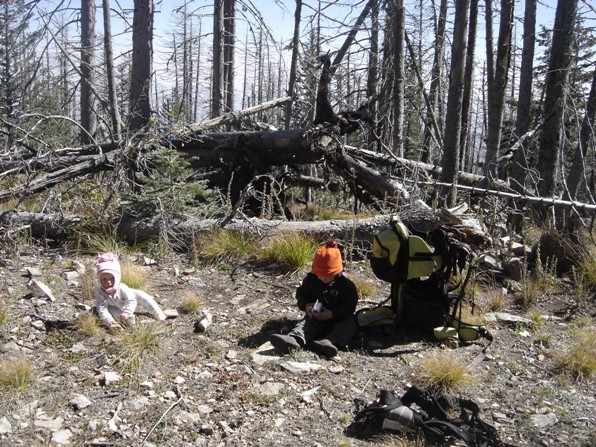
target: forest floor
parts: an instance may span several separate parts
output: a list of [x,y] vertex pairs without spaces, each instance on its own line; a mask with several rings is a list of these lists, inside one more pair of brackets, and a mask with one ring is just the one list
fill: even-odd
[[[92,271],[96,257],[31,246],[20,247],[18,255],[8,253],[6,245],[0,253],[0,294],[8,313],[0,329],[1,360],[26,357],[35,365],[31,381],[21,395],[3,391],[0,406],[0,446],[86,445],[105,446],[309,446],[424,445],[420,442],[408,443],[397,434],[384,433],[364,439],[348,436],[345,429],[354,421],[355,399],[374,401],[382,388],[396,391],[399,396],[409,384],[417,383],[423,360],[432,355],[455,355],[468,365],[476,358],[485,341],[452,349],[412,332],[396,332],[387,335],[360,333],[348,349],[329,361],[305,350],[281,357],[267,341],[272,332],[286,330],[302,316],[295,306],[294,292],[307,270],[285,274],[246,263],[223,269],[213,265],[194,268],[186,256],[174,255],[149,267],[147,292],[153,294],[164,309],[177,309],[188,293],[201,296],[202,310],[213,315],[213,321],[205,333],[194,333],[197,314],[182,314],[157,325],[158,350],[136,357],[123,348],[122,335],[101,329],[96,335],[86,338],[69,329],[47,331],[39,318],[74,321],[93,306],[91,273],[68,281],[61,276],[76,260]],[[596,446],[596,389],[591,381],[573,379],[555,372],[556,357],[575,342],[570,332],[596,316],[596,305],[593,299],[578,305],[570,280],[560,279],[551,289],[541,294],[531,312],[544,316],[534,327],[489,323],[494,340],[481,364],[470,373],[473,380],[458,393],[479,403],[482,419],[495,426],[502,441],[517,446]],[[51,289],[55,302],[28,289],[31,269],[38,269],[36,277]],[[373,281],[369,265],[364,261],[347,264],[347,275]],[[374,279],[375,292],[360,303],[360,307],[383,301],[388,294],[387,285]],[[496,283],[478,289],[476,302],[482,310],[494,290],[500,292],[502,285]],[[509,297],[504,312],[529,317]],[[149,317],[136,320],[139,327],[153,327]],[[138,265],[145,264],[141,255],[128,259]]]

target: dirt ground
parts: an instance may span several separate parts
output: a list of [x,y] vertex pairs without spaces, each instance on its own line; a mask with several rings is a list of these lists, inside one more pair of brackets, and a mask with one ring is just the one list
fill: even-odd
[[[402,393],[408,385],[417,382],[422,360],[429,355],[456,355],[469,365],[478,354],[485,342],[450,349],[413,332],[393,332],[387,335],[360,333],[349,348],[330,361],[305,350],[281,357],[266,343],[270,334],[289,328],[302,316],[295,306],[294,291],[306,271],[284,274],[245,263],[223,269],[214,265],[194,269],[186,256],[177,255],[149,267],[148,292],[155,296],[163,309],[177,309],[188,292],[200,295],[204,311],[213,315],[213,322],[204,333],[194,333],[197,314],[182,314],[159,325],[159,352],[145,354],[137,363],[124,355],[118,335],[104,330],[87,339],[68,329],[47,332],[40,319],[73,321],[93,305],[85,275],[68,281],[60,275],[72,269],[73,259],[92,269],[96,258],[28,246],[21,249],[17,257],[3,249],[0,260],[0,294],[9,312],[0,330],[1,360],[25,357],[34,363],[33,379],[22,395],[3,393],[0,408],[0,446],[88,445],[107,446],[331,446],[399,445],[400,436],[359,439],[344,432],[353,420],[356,399],[374,401],[382,388]],[[577,307],[570,282],[561,279],[557,287],[539,297],[534,311],[547,316],[538,327],[493,323],[488,326],[495,338],[483,362],[471,373],[473,381],[459,393],[480,404],[482,419],[496,427],[502,440],[516,446],[596,446],[596,389],[592,382],[571,380],[554,372],[555,356],[573,342],[568,329],[595,315],[595,301]],[[55,302],[27,287],[30,277],[26,268],[38,268],[36,279],[50,287]],[[348,264],[346,273],[355,278],[373,278],[369,266],[363,261]],[[373,279],[376,291],[359,305],[363,306],[382,301],[388,294],[387,285]],[[504,311],[515,315],[528,316],[511,302]],[[485,306],[489,289],[480,289],[476,303]],[[140,317],[136,325],[150,325],[150,318]],[[128,259],[143,266],[143,256]],[[489,286],[500,290],[501,283]]]

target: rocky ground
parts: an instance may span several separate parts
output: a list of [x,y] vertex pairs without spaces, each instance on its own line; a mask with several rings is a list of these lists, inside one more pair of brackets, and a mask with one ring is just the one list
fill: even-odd
[[[398,445],[397,438],[375,437],[362,440],[344,433],[354,418],[354,399],[375,400],[381,388],[395,390],[399,394],[419,377],[421,360],[430,355],[453,353],[469,365],[481,350],[482,343],[450,349],[412,333],[394,333],[389,336],[360,334],[349,349],[330,361],[305,350],[283,357],[275,353],[267,342],[269,334],[287,328],[301,316],[294,304],[294,291],[305,271],[288,275],[244,264],[230,268],[202,267],[194,270],[185,255],[145,267],[150,271],[147,291],[155,295],[164,309],[176,309],[189,291],[202,297],[203,309],[214,317],[206,333],[193,332],[198,315],[181,314],[159,325],[159,352],[146,354],[136,363],[123,353],[119,334],[103,330],[88,339],[67,328],[48,332],[40,318],[72,321],[93,306],[87,276],[63,278],[77,260],[91,270],[96,257],[30,247],[21,249],[17,256],[8,254],[5,246],[0,265],[0,294],[9,312],[0,330],[1,360],[25,357],[34,363],[33,379],[23,394],[2,393],[0,407],[0,445],[191,446],[333,446]],[[547,317],[537,328],[524,321],[510,324],[499,321],[489,324],[495,338],[483,362],[472,372],[473,382],[460,393],[480,404],[482,418],[497,428],[501,439],[515,446],[596,446],[596,390],[592,382],[571,380],[554,372],[555,356],[573,342],[568,329],[595,314],[594,300],[577,308],[569,281],[560,280],[558,286],[539,297],[536,310]],[[347,271],[352,277],[371,278],[366,262],[348,264]],[[380,301],[387,296],[387,286],[375,280],[375,292],[362,306]],[[49,287],[53,299],[27,286],[31,276]],[[491,289],[500,289],[501,284],[491,283],[489,289],[479,291],[477,301],[482,306]],[[528,317],[511,302],[504,311]],[[148,325],[151,319],[140,317],[138,325]],[[143,256],[130,260],[143,266]]]

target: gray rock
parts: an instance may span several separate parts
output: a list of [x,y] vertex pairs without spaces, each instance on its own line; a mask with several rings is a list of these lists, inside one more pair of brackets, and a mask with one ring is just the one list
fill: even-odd
[[513,326],[518,325],[524,325],[528,327],[532,327],[535,323],[531,320],[520,316],[502,312],[495,312],[493,313],[489,313],[485,315],[485,319],[490,322],[497,322]]
[[0,435],[2,434],[6,434],[11,432],[12,428],[10,421],[5,417],[1,417],[3,418],[0,418]]
[[72,436],[72,432],[70,430],[66,429],[64,430],[60,430],[53,433],[51,438],[50,445],[68,445],[72,442],[69,441]]
[[552,413],[545,414],[540,414],[534,415],[530,418],[533,426],[539,429],[543,429],[548,427],[557,423],[558,421],[556,414]]
[[178,318],[179,314],[177,310],[175,309],[165,309],[164,311],[164,315],[165,313],[167,319],[173,319]]
[[73,281],[81,275],[78,272],[74,271],[64,271],[66,272],[62,272],[61,277],[68,282]]
[[54,419],[50,419],[41,409],[38,409],[34,420],[34,426],[38,428],[43,428],[48,429],[52,431],[56,431],[61,429],[64,421],[62,417],[58,417]]
[[266,382],[260,385],[259,384],[259,389],[262,394],[268,396],[275,396],[279,394],[284,387],[285,386],[283,383],[275,382]]
[[321,365],[308,362],[296,362],[291,361],[280,363],[280,366],[286,371],[298,374],[312,372],[323,368]]
[[185,411],[181,411],[173,417],[173,421],[176,425],[181,426],[191,426],[197,423],[201,420],[201,415],[197,413],[193,413]]
[[81,394],[76,394],[69,402],[70,404],[78,410],[84,409],[92,404],[91,400],[89,399],[85,396]]
[[523,260],[519,258],[512,258],[506,265],[506,270],[510,278],[515,281],[521,281],[523,277],[524,265]]
[[492,269],[496,269],[499,270],[503,267],[500,261],[497,257],[497,256],[491,253],[484,253],[479,256],[478,261],[481,265],[483,265],[487,266]]
[[149,399],[146,397],[142,396],[134,399],[129,402],[129,406],[132,410],[136,411],[140,411],[144,409],[147,405],[149,403]]

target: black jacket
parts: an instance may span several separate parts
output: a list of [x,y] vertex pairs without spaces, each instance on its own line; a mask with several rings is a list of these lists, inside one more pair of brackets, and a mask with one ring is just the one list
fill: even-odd
[[354,283],[342,273],[338,274],[334,280],[328,284],[321,282],[315,274],[311,272],[306,275],[301,284],[296,291],[297,307],[304,312],[306,304],[313,303],[318,299],[325,308],[333,312],[333,320],[337,321],[342,320],[354,314],[359,297]]

